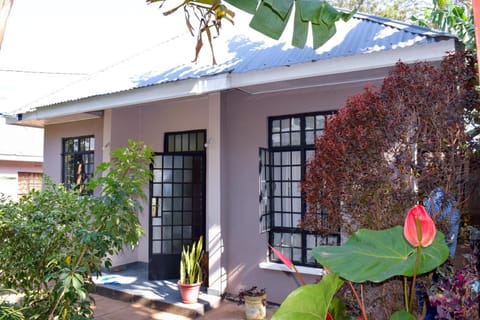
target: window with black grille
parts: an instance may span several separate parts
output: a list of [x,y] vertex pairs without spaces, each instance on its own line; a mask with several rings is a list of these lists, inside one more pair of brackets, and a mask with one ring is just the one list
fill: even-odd
[[[298,227],[306,211],[306,204],[301,188],[305,173],[307,160],[315,154],[315,136],[321,135],[326,125],[326,120],[333,112],[326,113],[315,113],[292,115],[269,118],[269,149],[260,149],[260,214],[261,230],[269,233],[269,243],[298,265],[316,266],[317,264],[311,253],[312,249],[319,245],[337,245],[340,241],[339,235],[322,236],[314,233],[304,231]],[[279,261],[272,252],[270,256],[270,261]],[[319,215],[324,216],[326,212],[318,212]]]
[[95,140],[94,136],[84,136],[80,137],[63,138],[62,142],[62,181],[67,188],[79,188],[80,191],[84,192],[86,183],[93,177],[95,168],[94,163]]

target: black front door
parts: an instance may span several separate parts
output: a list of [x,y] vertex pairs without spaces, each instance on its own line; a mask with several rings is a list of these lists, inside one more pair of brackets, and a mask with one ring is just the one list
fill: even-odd
[[151,198],[149,262],[149,280],[179,279],[179,272],[180,256],[183,245],[190,244],[201,236],[205,234],[205,176],[206,172],[205,163],[205,151],[189,151],[187,152],[173,152],[159,153],[155,155],[155,160],[152,166],[153,174],[151,185],[150,198]]

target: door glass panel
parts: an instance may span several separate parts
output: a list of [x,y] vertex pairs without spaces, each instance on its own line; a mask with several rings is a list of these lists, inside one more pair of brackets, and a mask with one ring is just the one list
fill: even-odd
[[153,241],[152,244],[152,253],[155,254],[161,253],[161,241]]
[[162,253],[167,254],[171,254],[172,252],[171,245],[171,241],[167,240],[162,241],[163,245],[162,246]]
[[[153,219],[152,222],[151,236],[152,240],[162,240],[160,248],[162,250],[161,254],[179,254],[183,244],[189,244],[200,236],[204,234],[204,183],[205,179],[204,172],[205,168],[203,155],[196,155],[177,154],[159,156],[163,161],[158,160],[153,163],[158,164],[162,164],[171,168],[161,170],[153,167],[154,175],[152,188],[152,204],[157,203],[156,209],[158,217],[162,219],[156,221],[157,224],[153,230]],[[191,135],[183,135],[189,139]],[[186,164],[189,168],[182,167]],[[160,229],[160,222],[163,227]],[[179,240],[176,242],[171,240]]]
[[172,156],[166,156],[168,155],[164,156],[163,165],[164,163],[164,168],[172,168],[173,163],[173,159]]
[[157,197],[161,197],[162,195],[162,185],[158,184],[154,184],[153,187],[153,196]]
[[183,207],[184,211],[188,211],[192,210],[192,199],[190,198],[184,198],[183,201]]
[[171,211],[172,209],[172,199],[170,198],[164,198],[162,202],[163,204],[162,211]]
[[182,168],[183,166],[183,157],[181,156],[175,156],[174,159],[174,167],[177,168]]
[[161,227],[153,227],[152,230],[152,239],[155,240],[161,239]]
[[163,195],[168,197],[172,196],[172,184],[164,184],[163,187],[164,185]]
[[174,211],[178,211],[182,210],[182,198],[174,198],[173,201],[173,209]]
[[172,170],[167,169],[162,171],[161,180],[158,181],[167,182],[172,182],[173,177]]
[[166,134],[165,148],[169,153],[155,155],[155,160],[152,165],[151,204],[150,237],[151,241],[149,261],[149,279],[170,279],[178,277],[180,255],[183,245],[190,244],[205,234],[205,152],[206,130],[197,130],[195,131]]
[[184,157],[184,165],[183,170],[192,168],[192,162],[193,158],[189,156],[185,156],[187,157]]

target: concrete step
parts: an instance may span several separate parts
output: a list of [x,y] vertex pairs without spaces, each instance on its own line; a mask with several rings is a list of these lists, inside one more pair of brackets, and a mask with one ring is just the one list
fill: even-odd
[[161,311],[165,311],[192,318],[196,318],[203,315],[209,310],[217,308],[220,305],[221,297],[213,295],[207,294],[205,287],[201,290],[198,303],[192,304],[185,304],[181,302],[181,298],[176,279],[156,281],[151,281],[147,279],[148,270],[146,263],[135,263],[113,269],[116,271],[104,272],[99,277],[94,277],[94,281],[97,285],[96,294],[131,303],[138,303],[147,307]]

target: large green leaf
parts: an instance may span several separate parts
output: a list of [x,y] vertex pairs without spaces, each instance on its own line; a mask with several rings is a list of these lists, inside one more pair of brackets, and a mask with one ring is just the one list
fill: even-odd
[[313,48],[316,49],[318,48],[326,42],[336,33],[336,29],[335,24],[328,26],[322,23],[320,24],[312,24],[313,44]]
[[253,14],[256,12],[259,0],[225,0],[225,2],[229,3],[238,8],[248,13]]
[[262,2],[258,8],[255,14],[250,23],[250,27],[258,31],[271,38],[278,40],[282,34],[284,30],[289,19],[290,14],[292,10],[290,10],[285,18],[283,18],[274,11],[271,6],[263,2]]
[[391,315],[390,320],[415,320],[415,317],[411,314],[406,311],[403,310],[399,311],[398,311]]
[[281,305],[272,316],[271,320],[288,320],[292,319],[301,320],[312,320],[325,319],[334,295],[341,286],[343,282],[337,273],[332,273],[323,277],[320,283],[304,285],[291,292]]
[[298,1],[296,1],[295,4],[294,28],[293,32],[292,41],[292,45],[299,48],[303,48],[305,46],[307,39],[309,22],[305,20],[302,20],[301,15],[301,11],[299,7]]
[[342,13],[338,11],[333,7],[325,1],[313,0],[299,0],[299,6],[303,20],[310,21],[315,24],[325,24],[328,26],[330,26],[340,19],[342,15]]
[[282,19],[286,19],[288,14],[290,12],[294,2],[294,0],[264,0],[264,3],[268,4]]
[[[321,246],[313,249],[313,254],[318,262],[330,270],[339,273],[342,278],[355,282],[363,282],[367,281],[380,282],[397,275],[412,276],[415,263],[417,249],[411,246],[403,237],[403,227],[397,226],[389,229],[377,231],[362,229],[353,234],[345,244],[339,247]],[[419,270],[416,274],[422,274],[430,271],[444,263],[448,256],[449,250],[445,243],[444,235],[438,230],[434,242],[429,246],[421,250]]]

